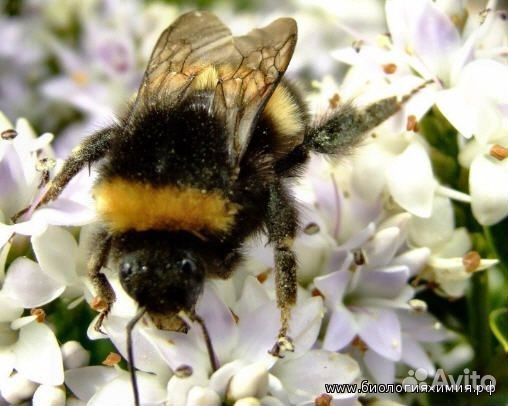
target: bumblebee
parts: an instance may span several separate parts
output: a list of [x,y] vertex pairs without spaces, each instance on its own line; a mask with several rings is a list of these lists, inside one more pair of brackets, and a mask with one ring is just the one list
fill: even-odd
[[297,285],[297,265],[292,245],[298,226],[297,210],[287,184],[300,174],[311,152],[334,155],[345,154],[362,139],[362,135],[395,113],[402,103],[394,98],[385,99],[361,109],[346,103],[316,123],[312,121],[302,98],[288,82],[282,80],[297,42],[297,24],[292,18],[281,18],[244,36],[235,36],[213,13],[196,11],[182,15],[162,33],[154,49],[135,100],[119,123],[103,129],[88,137],[69,157],[61,170],[49,185],[39,205],[55,199],[71,179],[85,166],[98,162],[98,177],[93,189],[98,214],[102,223],[89,264],[89,274],[97,293],[95,305],[102,310],[96,326],[97,330],[115,302],[115,293],[101,270],[111,256],[114,261],[123,288],[155,322],[160,328],[171,329],[174,317],[182,311],[199,319],[194,309],[206,278],[228,278],[242,259],[242,247],[248,236],[265,231],[274,250],[277,303],[281,313],[281,327],[271,352],[275,357],[294,347],[288,333],[291,310],[296,301]]

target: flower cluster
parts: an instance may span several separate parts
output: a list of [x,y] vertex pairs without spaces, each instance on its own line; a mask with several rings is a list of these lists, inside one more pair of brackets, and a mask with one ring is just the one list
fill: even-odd
[[[460,1],[386,0],[384,14],[389,33],[379,34],[384,19],[378,2],[361,1],[375,11],[368,20],[353,8],[331,10],[336,20],[343,11],[354,26],[341,19],[339,28],[355,38],[351,45],[331,51],[325,44],[326,28],[316,37],[305,33],[320,19],[327,2],[285,4],[282,9],[297,9],[296,18],[304,29],[299,50],[312,46],[321,67],[331,63],[332,57],[350,67],[340,81],[334,70],[312,68],[313,74],[335,73],[313,83],[308,102],[317,120],[351,100],[360,107],[393,94],[405,102],[398,113],[367,135],[359,148],[350,155],[333,160],[313,154],[303,177],[291,186],[300,208],[300,230],[293,245],[298,259],[298,300],[293,310],[289,332],[296,350],[279,359],[269,353],[281,324],[276,303],[273,252],[266,240],[250,240],[245,247],[246,259],[229,281],[208,280],[196,311],[205,322],[217,357],[217,369],[212,365],[200,324],[187,319],[188,332],[160,331],[146,315],[133,331],[134,359],[142,404],[191,405],[325,405],[398,404],[415,399],[380,393],[326,393],[325,384],[357,384],[364,379],[379,384],[401,383],[410,369],[424,369],[432,377],[437,368],[486,367],[486,361],[508,345],[502,319],[506,314],[506,236],[501,231],[508,214],[508,121],[506,117],[508,79],[506,14],[491,0],[480,14]],[[116,301],[100,332],[94,330],[96,318],[88,309],[96,294],[87,276],[87,262],[97,224],[91,190],[95,174],[93,166],[76,175],[57,200],[41,208],[25,210],[40,198],[48,182],[61,167],[64,155],[98,124],[109,121],[135,91],[157,34],[178,15],[177,7],[151,2],[107,0],[100,7],[93,1],[52,0],[46,3],[28,0],[23,15],[0,17],[1,36],[12,40],[0,43],[0,58],[11,62],[0,83],[0,93],[10,95],[0,106],[10,118],[37,103],[33,119],[41,126],[67,121],[56,138],[48,132],[38,136],[25,118],[12,123],[0,112],[0,404],[15,404],[30,400],[35,405],[73,405],[134,404],[130,378],[121,358],[127,360],[126,327],[137,311],[137,304],[123,291],[113,266],[102,269],[116,292]],[[81,112],[69,121],[55,111],[56,121],[38,118],[54,110],[56,100]],[[307,54],[294,61],[300,78],[305,79],[312,59]],[[24,57],[15,52],[27,38],[34,37]],[[255,16],[238,18],[238,25],[256,25]],[[77,333],[70,333],[74,318],[80,320]],[[59,66],[56,73],[48,67],[47,57]],[[490,330],[498,341],[491,343]]]

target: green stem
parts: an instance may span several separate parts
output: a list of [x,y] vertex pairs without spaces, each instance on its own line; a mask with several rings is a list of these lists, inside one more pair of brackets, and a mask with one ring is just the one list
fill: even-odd
[[489,304],[488,271],[482,271],[474,274],[472,278],[472,288],[469,302],[470,314],[470,324],[471,330],[470,334],[475,352],[475,370],[480,374],[485,373],[492,354],[492,337],[490,329],[489,320],[490,307]]
[[[505,250],[502,252],[500,251],[498,246],[496,243],[492,227],[483,226],[483,229],[485,238],[491,253],[496,258],[500,260],[498,265],[505,273],[508,272],[506,259],[507,255]],[[504,231],[504,226],[503,229]]]

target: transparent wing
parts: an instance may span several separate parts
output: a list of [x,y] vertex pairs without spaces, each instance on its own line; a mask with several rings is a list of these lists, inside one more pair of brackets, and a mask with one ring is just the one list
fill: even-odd
[[154,49],[144,76],[135,105],[163,103],[169,105],[183,99],[193,90],[192,83],[198,74],[212,65],[218,71],[213,103],[214,113],[222,117],[227,126],[231,165],[237,165],[247,147],[258,117],[287,68],[293,53],[297,37],[297,29],[295,21],[289,18],[278,19],[266,27],[254,30],[245,36],[233,37],[230,30],[214,15],[208,12],[191,12],[181,16],[163,32]]

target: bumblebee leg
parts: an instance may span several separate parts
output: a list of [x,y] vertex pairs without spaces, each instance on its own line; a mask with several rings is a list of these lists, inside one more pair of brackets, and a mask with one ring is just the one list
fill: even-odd
[[340,107],[324,122],[310,128],[305,137],[304,144],[311,150],[322,153],[329,154],[340,154],[348,152],[363,139],[363,135],[380,124],[398,111],[401,107],[401,103],[397,101],[396,97],[391,97],[374,103],[363,109],[356,108],[351,103],[347,103]]
[[289,194],[281,184],[276,184],[271,187],[268,208],[268,216],[269,220],[267,225],[270,241],[275,247],[274,251],[275,261],[275,278],[277,298],[277,303],[281,313],[281,327],[279,331],[277,341],[273,347],[269,352],[275,356],[282,357],[283,351],[294,351],[292,341],[287,335],[292,306],[296,303],[297,290],[296,263],[295,253],[292,250],[292,245],[297,227],[297,213]]
[[102,332],[101,327],[104,320],[110,311],[113,303],[116,297],[114,291],[106,277],[101,271],[102,267],[106,264],[111,247],[111,236],[105,231],[100,231],[95,239],[99,242],[95,252],[92,255],[88,263],[88,270],[89,276],[96,291],[97,295],[92,302],[92,307],[96,310],[100,311],[99,317],[94,327],[97,331]]
[[62,169],[48,185],[48,189],[42,198],[37,204],[38,207],[51,201],[57,198],[58,196],[73,177],[87,164],[94,162],[103,157],[109,148],[112,132],[111,128],[107,128],[93,134],[85,139],[77,148],[75,148],[69,157],[65,162]]
[[323,122],[310,128],[305,136],[303,145],[309,150],[327,154],[338,154],[347,153],[363,139],[363,135],[377,126],[397,112],[415,94],[433,81],[427,81],[416,87],[397,101],[396,97],[386,98],[373,103],[362,109],[358,109],[350,103],[346,103],[343,105]]

